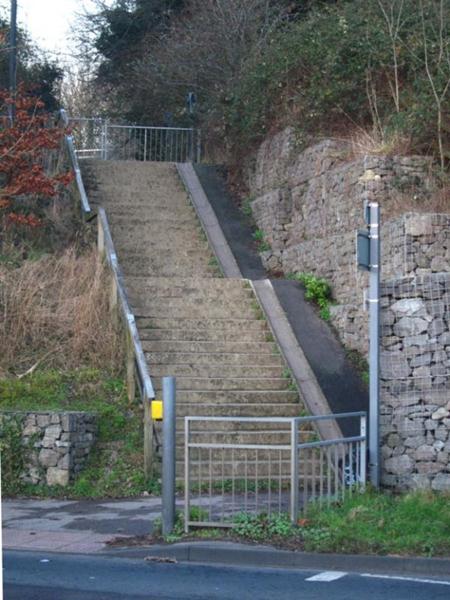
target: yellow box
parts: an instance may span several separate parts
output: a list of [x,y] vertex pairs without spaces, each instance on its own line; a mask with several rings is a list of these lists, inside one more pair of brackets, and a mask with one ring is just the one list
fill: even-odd
[[163,418],[163,401],[161,400],[153,400],[151,403],[151,416],[153,420],[162,420]]

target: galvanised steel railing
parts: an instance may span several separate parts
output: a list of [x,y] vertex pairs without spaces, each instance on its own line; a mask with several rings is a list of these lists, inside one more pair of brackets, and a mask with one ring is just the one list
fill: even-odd
[[[130,307],[126,290],[124,278],[118,259],[105,210],[100,207],[96,215],[98,229],[97,246],[99,254],[108,264],[111,274],[112,287],[110,297],[110,304],[111,310],[117,310],[122,322],[125,335],[126,349],[127,389],[130,401],[134,400],[137,390],[144,410],[144,470],[146,477],[150,477],[152,472],[154,439],[153,435],[154,431],[151,416],[151,403],[155,396],[154,389],[140,340],[134,315]],[[75,174],[76,189],[80,200],[82,214],[84,219],[88,218],[92,213],[84,185],[72,135],[65,133],[65,147],[67,154],[67,161]],[[63,108],[60,112],[60,119],[63,127],[67,128],[69,121]]]
[[[289,513],[291,520],[296,523],[299,513],[306,511],[311,502],[330,504],[356,489],[364,488],[366,481],[366,412],[356,412],[313,417],[284,418],[232,417],[185,417],[185,531],[194,526],[233,527],[237,515],[241,513],[266,514]],[[317,431],[317,422],[329,419],[356,418],[360,420],[360,435],[320,441]],[[264,444],[258,441],[264,437]]]
[[97,118],[71,117],[70,122],[73,129],[72,134],[76,141],[77,153],[80,158],[99,158],[105,160],[126,160],[174,162],[178,163],[189,162],[201,162],[201,135],[200,130],[193,128],[169,127],[117,124],[112,123],[105,119]]

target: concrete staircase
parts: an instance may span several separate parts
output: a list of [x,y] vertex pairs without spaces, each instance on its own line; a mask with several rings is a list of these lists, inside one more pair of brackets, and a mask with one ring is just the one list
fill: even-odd
[[[161,376],[172,375],[177,376],[177,412],[180,445],[182,441],[182,418],[187,415],[298,416],[303,407],[251,288],[246,280],[222,278],[188,197],[180,181],[174,165],[167,163],[85,161],[83,165],[83,176],[92,206],[101,205],[106,209],[118,257],[124,273],[127,289],[155,389],[161,391]],[[181,446],[177,458],[181,467],[182,457]],[[273,429],[260,435],[274,436]]]

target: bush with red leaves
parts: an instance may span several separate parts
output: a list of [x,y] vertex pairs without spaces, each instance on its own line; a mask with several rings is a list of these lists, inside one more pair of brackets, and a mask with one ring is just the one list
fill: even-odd
[[[15,118],[12,126],[7,116],[0,116],[0,211],[4,225],[20,225],[34,228],[42,225],[42,220],[32,214],[22,214],[20,201],[25,199],[42,200],[56,196],[61,187],[69,184],[74,175],[69,172],[52,175],[46,172],[45,164],[49,153],[59,149],[64,132],[61,128],[50,125],[51,115],[42,111],[44,104],[37,98],[26,94],[24,88],[20,85],[15,101]],[[0,115],[6,115],[8,106],[12,101],[8,91],[0,89]]]

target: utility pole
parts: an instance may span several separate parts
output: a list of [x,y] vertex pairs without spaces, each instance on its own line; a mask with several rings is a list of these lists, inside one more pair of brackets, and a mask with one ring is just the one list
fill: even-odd
[[9,106],[9,117],[11,125],[13,124],[15,116],[15,105],[17,85],[17,0],[11,0],[10,24],[9,41],[10,54],[9,61],[9,88],[12,101]]

